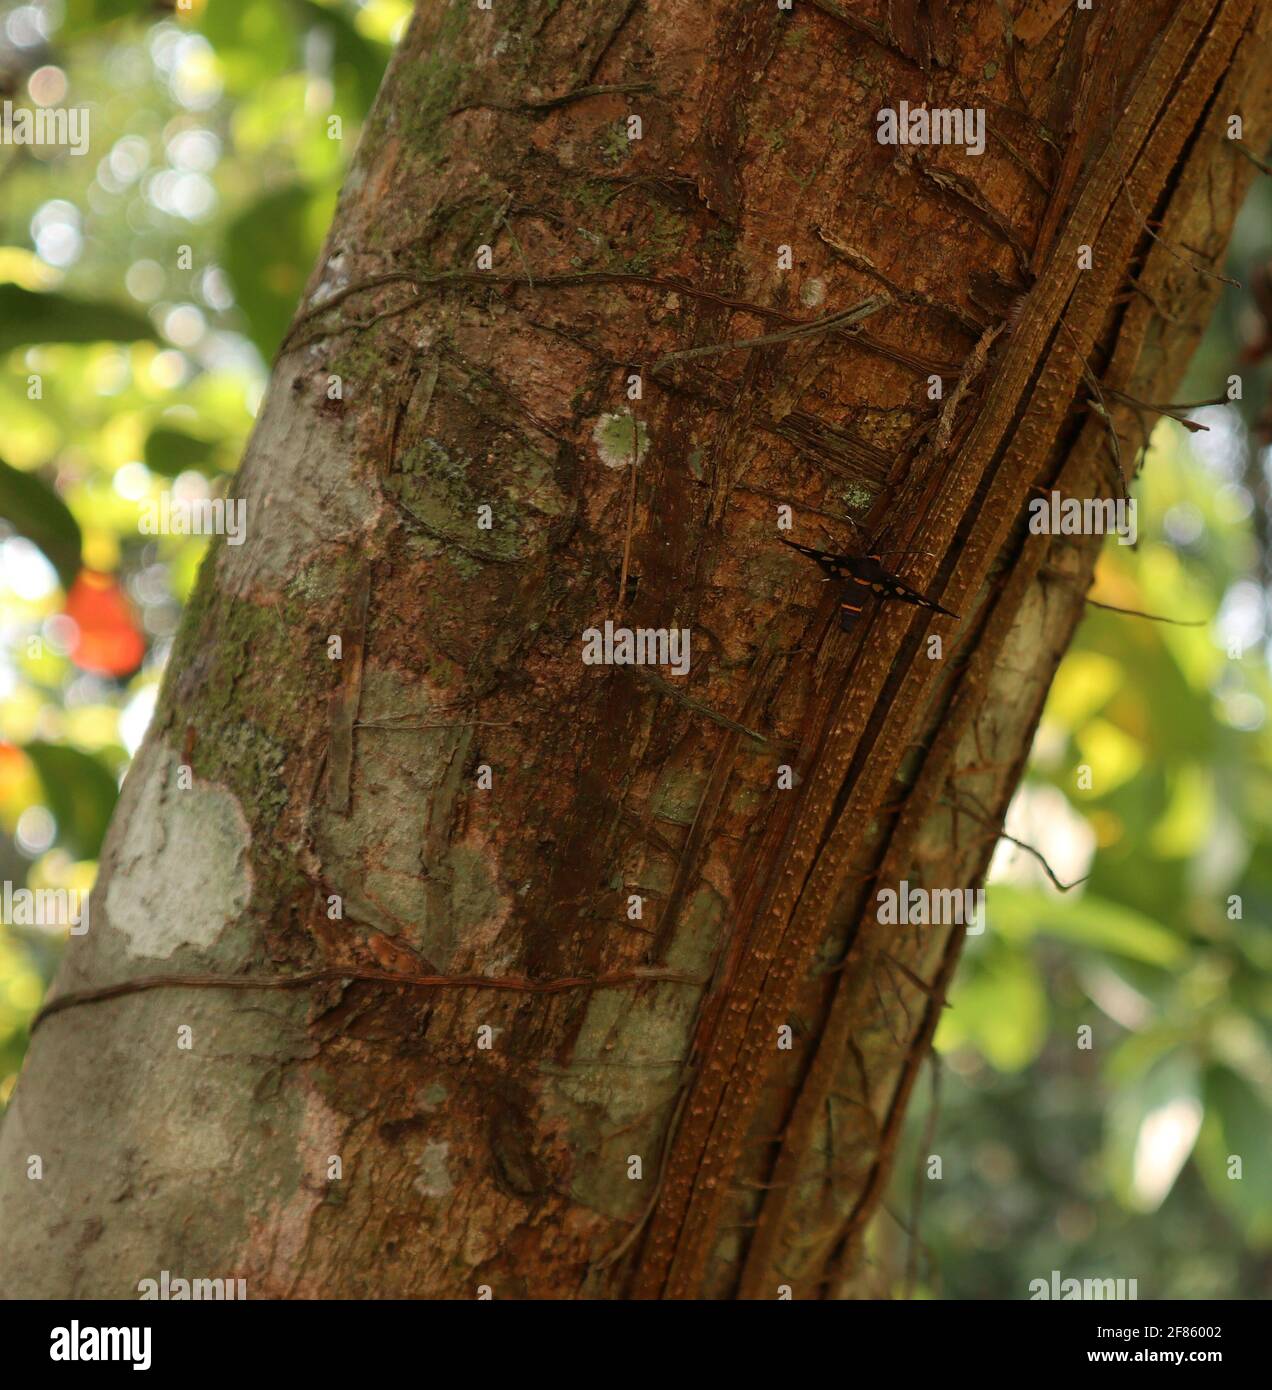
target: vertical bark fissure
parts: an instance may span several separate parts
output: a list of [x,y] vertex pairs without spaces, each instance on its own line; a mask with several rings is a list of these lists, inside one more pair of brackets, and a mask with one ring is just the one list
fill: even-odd
[[[956,467],[962,476],[944,479],[945,506],[968,506],[975,466],[992,471],[1000,440],[1008,450],[990,485],[979,529],[969,538],[981,551],[970,564],[965,546],[959,569],[964,596],[982,583],[991,557],[1026,497],[1028,458],[1043,457],[1068,408],[1079,367],[1057,330],[1064,306],[1076,292],[1076,323],[1094,339],[1140,232],[1117,216],[1116,192],[1142,156],[1152,169],[1172,169],[1187,130],[1227,61],[1251,9],[1246,5],[1219,5],[1222,21],[1213,23],[1214,5],[1199,16],[1177,6],[1122,121],[1080,195],[1046,273],[1026,300],[1024,313]],[[688,1103],[668,1175],[666,1213],[659,1207],[637,1284],[638,1291],[691,1296],[703,1276],[728,1169],[735,1162],[748,1112],[756,1104],[757,1052],[770,1041],[800,971],[821,934],[815,924],[785,942],[780,924],[787,912],[797,925],[800,899],[822,904],[835,901],[842,872],[841,849],[811,856],[804,888],[791,896],[789,909],[779,896],[769,914],[776,934],[755,949],[756,975],[739,980],[743,1020],[736,1029],[722,1028],[691,1084],[703,1091],[703,1104]],[[850,826],[878,800],[879,782],[893,771],[901,742],[911,731],[918,692],[897,701],[903,716],[893,722],[892,756],[880,756],[884,743],[876,740],[870,766],[845,803],[839,826]],[[1080,280],[1079,245],[1095,243],[1107,220],[1114,223],[1111,236],[1100,244],[1103,260]],[[1186,88],[1203,90],[1192,106],[1166,106],[1187,68]],[[1007,443],[1003,427],[1027,393],[1030,402],[1022,425]],[[821,764],[827,782],[852,774],[833,755]],[[925,678],[910,668],[906,683],[921,690]],[[1189,62],[1195,47],[1204,40],[1204,62]],[[1038,351],[1044,362],[1031,391]],[[846,739],[849,760],[855,739],[849,730]]]

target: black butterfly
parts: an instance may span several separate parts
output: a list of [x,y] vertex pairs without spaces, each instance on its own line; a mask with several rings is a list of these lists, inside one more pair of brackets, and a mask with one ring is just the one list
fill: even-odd
[[779,537],[783,543],[815,561],[828,577],[844,585],[840,600],[840,627],[848,632],[861,613],[866,595],[862,590],[873,592],[885,601],[893,600],[928,609],[957,619],[960,615],[953,613],[906,584],[883,566],[879,555],[854,556],[830,553],[802,545]]

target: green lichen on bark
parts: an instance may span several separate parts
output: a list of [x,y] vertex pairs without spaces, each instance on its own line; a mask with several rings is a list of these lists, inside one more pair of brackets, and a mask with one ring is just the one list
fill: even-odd
[[395,74],[399,85],[393,103],[382,102],[377,105],[377,116],[392,117],[396,130],[428,165],[439,159],[438,135],[449,112],[455,105],[471,66],[458,56],[457,49],[471,15],[468,7],[458,2],[445,6],[431,47],[412,62],[400,64]]

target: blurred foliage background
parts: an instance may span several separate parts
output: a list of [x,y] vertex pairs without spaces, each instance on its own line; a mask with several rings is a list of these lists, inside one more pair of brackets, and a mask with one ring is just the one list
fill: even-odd
[[[1025,1297],[1034,1277],[1137,1277],[1141,1297],[1268,1297],[1272,1292],[1272,741],[1269,725],[1269,449],[1260,432],[1270,375],[1259,345],[1268,328],[1249,289],[1227,289],[1180,400],[1213,399],[1241,371],[1244,399],[1159,423],[1139,485],[1139,546],[1106,546],[1093,596],[1116,606],[1202,622],[1185,628],[1092,609],[1059,673],[1007,831],[1039,852],[1070,891],[1057,892],[1035,857],[1004,840],[991,873],[987,932],[970,940],[938,1036],[934,1087],[921,1087],[872,1256],[879,1293],[925,1297]],[[88,107],[90,152],[0,144],[0,784],[0,879],[17,887],[87,889],[123,770],[145,731],[174,632],[206,541],[139,533],[141,511],[166,489],[187,500],[223,495],[263,394],[268,364],[315,258],[364,119],[409,0],[205,0],[143,6],[132,0],[53,0],[0,6],[0,97],[22,107]],[[0,923],[0,1106],[11,1093],[34,1015],[63,948],[67,930]],[[1272,188],[1262,179],[1239,222],[1228,271],[1247,286],[1272,254]],[[927,1177],[931,1154],[942,1156],[941,1180]]]

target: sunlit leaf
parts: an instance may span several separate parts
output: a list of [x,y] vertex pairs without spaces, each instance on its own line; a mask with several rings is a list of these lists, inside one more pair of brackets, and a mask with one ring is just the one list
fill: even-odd
[[1108,720],[1096,718],[1086,723],[1076,736],[1083,762],[1098,770],[1098,778],[1092,790],[1099,795],[1105,795],[1134,776],[1144,762],[1144,751],[1141,745]]
[[1205,768],[1189,762],[1180,768],[1173,779],[1170,804],[1165,813],[1152,830],[1152,847],[1162,858],[1173,858],[1191,855],[1203,844],[1214,817],[1214,792],[1213,779]]
[[1118,663],[1097,653],[1080,651],[1070,654],[1061,665],[1047,699],[1046,717],[1057,721],[1070,731],[1076,729],[1108,700],[1121,683],[1122,673]]
[[1138,1211],[1155,1211],[1167,1197],[1196,1142],[1203,1115],[1199,1070],[1195,1054],[1188,1048],[1178,1048],[1156,1063],[1146,1074],[1119,1087],[1111,1100],[1106,1148],[1114,1191],[1125,1206]]
[[999,942],[987,942],[985,948],[966,958],[950,994],[950,1008],[943,1014],[936,1040],[938,1049],[947,1050],[962,1045],[974,1045],[999,1071],[1014,1072],[1029,1064],[1040,1052],[1047,1033],[1048,1007],[1044,985],[1031,959]]
[[1087,893],[1059,897],[1054,894],[1015,888],[1008,885],[993,885],[988,891],[988,929],[1020,941],[1041,932],[1070,942],[1093,947],[1159,967],[1176,966],[1187,957],[1187,944],[1181,937],[1132,909]]

